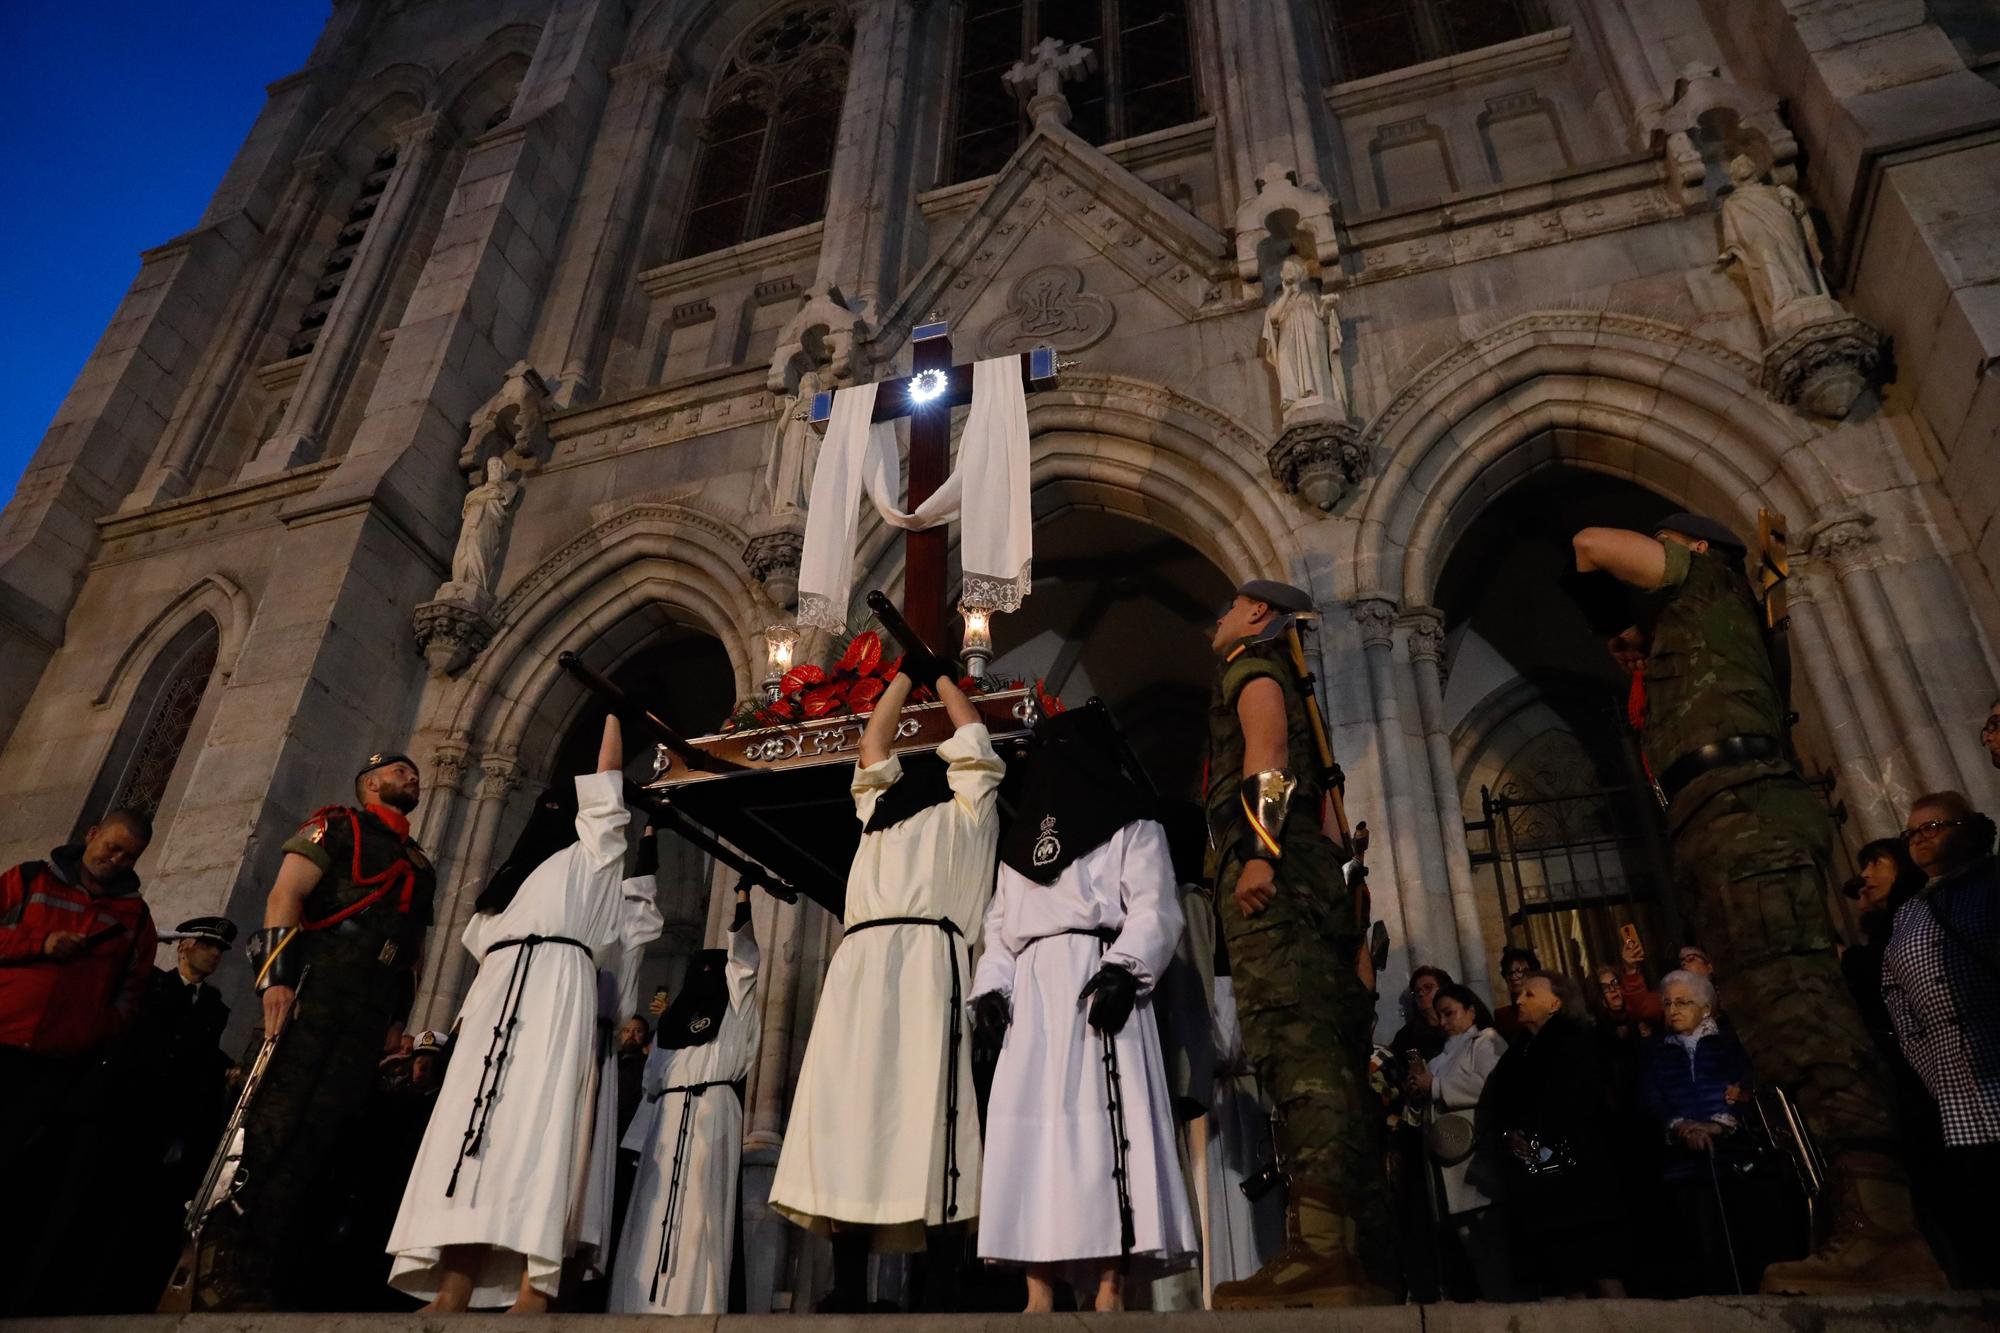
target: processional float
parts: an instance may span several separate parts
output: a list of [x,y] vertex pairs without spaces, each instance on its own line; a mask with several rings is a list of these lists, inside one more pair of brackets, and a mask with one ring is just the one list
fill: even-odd
[[[701,737],[687,737],[571,653],[561,663],[597,698],[657,746],[653,778],[628,792],[631,803],[654,814],[656,827],[672,829],[746,880],[789,900],[800,893],[841,915],[847,874],[861,835],[848,790],[848,767],[856,757],[867,716],[855,713],[760,722]],[[974,366],[953,364],[948,325],[934,321],[912,331],[912,374],[876,384],[871,424],[909,417],[908,500],[913,511],[945,486],[949,469],[952,409],[972,403]],[[946,623],[947,544],[943,525],[907,531],[903,614],[879,591],[869,594],[869,609],[906,656],[933,656],[956,674],[957,658],[937,651]],[[1034,685],[974,693],[971,700],[1003,755],[1024,748],[1041,711]],[[932,752],[954,732],[942,703],[928,700],[905,705],[891,748],[907,764],[936,763]],[[968,602],[961,607],[966,621],[965,657],[975,676],[981,676],[991,647],[987,608]],[[1054,388],[1058,366],[1054,348],[1040,347],[1019,356],[1023,393]],[[817,428],[832,418],[834,391],[822,391],[807,406],[808,418]],[[965,504],[998,502],[1003,498],[982,496]]]

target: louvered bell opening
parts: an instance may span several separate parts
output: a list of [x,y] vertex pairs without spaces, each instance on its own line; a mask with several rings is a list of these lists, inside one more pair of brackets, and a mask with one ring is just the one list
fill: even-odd
[[371,220],[381,200],[379,195],[361,197],[356,200],[350,210],[348,217],[349,224],[364,223]]
[[310,354],[315,349],[318,329],[316,328],[307,332],[303,332],[292,340],[287,349],[287,358],[294,358]]

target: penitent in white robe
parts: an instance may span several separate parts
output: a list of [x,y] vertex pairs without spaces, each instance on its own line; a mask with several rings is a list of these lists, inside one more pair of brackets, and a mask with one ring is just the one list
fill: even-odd
[[[516,1300],[524,1263],[532,1287],[552,1296],[580,1214],[588,1159],[598,1066],[597,967],[592,954],[619,939],[625,823],[621,773],[578,776],[577,842],[536,867],[503,912],[473,915],[461,940],[481,963],[458,1018],[461,1048],[451,1063],[419,1151],[387,1249],[395,1257],[389,1283],[410,1296],[429,1301],[438,1294],[440,1250],[455,1245],[489,1246],[470,1301],[474,1307],[506,1306]],[[477,1156],[459,1157],[465,1131],[486,1072],[484,1058],[514,990],[521,992],[517,1015]],[[555,943],[494,949],[497,944],[530,936],[571,938],[593,950]],[[446,1192],[456,1165],[459,1173],[451,1198]]]
[[597,952],[600,1060],[586,1191],[573,1252],[583,1265],[580,1276],[585,1281],[606,1277],[610,1264],[617,1181],[617,1153],[619,1146],[617,1029],[637,1013],[639,973],[646,945],[660,936],[665,924],[656,902],[657,878],[649,874],[623,881],[620,937],[617,942]]
[[[715,1038],[706,1044],[683,1048],[656,1047],[648,1058],[643,1080],[645,1096],[621,1146],[640,1155],[639,1167],[618,1248],[609,1297],[609,1313],[718,1314],[726,1311],[733,1252],[743,1131],[743,1109],[737,1093],[729,1086],[711,1087],[697,1094],[674,1090],[707,1083],[737,1083],[747,1078],[760,1046],[761,1022],[757,981],[760,956],[751,926],[728,934],[728,1007]],[[681,1146],[678,1197],[674,1199],[665,1273],[660,1273],[663,1233],[675,1175],[677,1146]],[[687,1121],[685,1145],[680,1145],[683,1115]]]
[[[1184,925],[1164,831],[1153,821],[1135,821],[1068,865],[1052,885],[1038,885],[1002,862],[973,993],[1008,995],[1013,1013],[994,1075],[986,1125],[986,1155],[978,1252],[982,1258],[1024,1263],[1100,1260],[1121,1256],[1121,1226],[1103,1039],[1087,1022],[1087,1004],[1077,997],[1106,962],[1127,968],[1139,982],[1140,1001],[1114,1040],[1128,1154],[1126,1163],[1135,1236],[1131,1253],[1155,1272],[1191,1263],[1199,1248],[1178,1155],[1168,1083],[1150,994],[1173,955]],[[1116,937],[1108,944],[1067,931],[1111,931]]]
[[[970,994],[969,945],[992,895],[997,834],[996,792],[1006,770],[983,724],[961,726],[939,749],[954,796],[883,831],[864,834],[849,874],[845,910],[847,933],[830,962],[771,1192],[771,1206],[800,1224],[825,1232],[832,1221],[873,1225],[872,1247],[885,1253],[923,1248],[923,1226],[973,1218],[979,1206],[980,1138],[972,1070],[969,1020],[953,1011],[954,975],[960,1000]],[[864,825],[879,798],[902,776],[900,761],[894,757],[857,769],[851,790]],[[955,1191],[947,1173],[947,1088],[955,1091]],[[951,920],[958,934],[928,924],[856,929],[869,921],[902,917]],[[956,1066],[948,1064],[948,1026],[954,1015],[961,1021]]]

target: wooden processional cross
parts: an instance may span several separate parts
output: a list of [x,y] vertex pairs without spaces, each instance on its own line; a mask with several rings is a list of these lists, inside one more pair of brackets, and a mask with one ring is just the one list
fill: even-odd
[[[918,326],[912,333],[912,374],[879,382],[872,422],[882,422],[910,416],[906,510],[913,510],[941,487],[949,472],[952,410],[970,403],[973,378],[971,364],[953,364],[948,323],[937,321]],[[931,529],[906,533],[904,600],[903,614],[913,630],[936,651],[954,658],[953,649],[942,640],[948,617],[946,597],[947,540],[943,524]],[[1056,349],[1045,346],[1020,354],[1024,384],[1029,392],[1054,387],[1057,371]],[[808,421],[821,430],[831,415],[833,391],[821,391],[811,403]]]

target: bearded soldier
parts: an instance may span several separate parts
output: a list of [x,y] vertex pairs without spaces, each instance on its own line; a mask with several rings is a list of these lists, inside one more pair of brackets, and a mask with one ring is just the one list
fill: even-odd
[[1212,645],[1221,663],[1211,707],[1207,794],[1210,851],[1244,1043],[1279,1117],[1278,1131],[1290,1182],[1287,1247],[1253,1276],[1214,1288],[1216,1310],[1387,1303],[1394,1277],[1381,1170],[1380,1116],[1365,1086],[1375,1001],[1355,967],[1368,922],[1365,904],[1345,878],[1340,854],[1321,827],[1326,778],[1313,740],[1305,682],[1287,658],[1282,637],[1293,616],[1312,607],[1308,593],[1286,584],[1257,579],[1244,584],[1217,623]]
[[[274,1285],[307,1193],[348,1117],[367,1104],[387,1036],[407,1015],[435,892],[435,871],[409,833],[407,815],[419,803],[420,777],[414,762],[400,753],[376,753],[368,757],[353,783],[359,807],[331,806],[316,812],[283,847],[285,854],[250,949],[267,1035],[282,1035],[246,1120],[245,1183],[240,1217],[220,1208],[211,1223],[196,1269],[195,1308],[250,1311],[274,1308]],[[297,990],[309,969],[303,1002]]]
[[1810,1294],[1943,1284],[1944,1280],[1912,1218],[1908,1182],[1894,1152],[1893,1091],[1879,1054],[1843,983],[1826,903],[1831,843],[1829,813],[1785,757],[1786,710],[1763,630],[1763,617],[1744,572],[1745,545],[1725,524],[1704,516],[1678,512],[1662,520],[1655,535],[1608,528],[1586,528],[1573,538],[1578,571],[1604,571],[1640,592],[1640,623],[1610,641],[1620,663],[1643,674],[1642,750],[1666,811],[1677,890],[1688,907],[1696,937],[1725,971],[1731,1017],[1762,1076],[1791,1095],[1831,1160],[1838,1190],[1829,1241],[1811,1258],[1767,1269],[1764,1291]]

